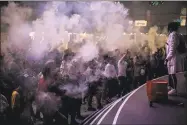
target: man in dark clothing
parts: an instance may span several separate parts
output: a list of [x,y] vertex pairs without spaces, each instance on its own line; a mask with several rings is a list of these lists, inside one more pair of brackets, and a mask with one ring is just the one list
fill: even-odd
[[106,78],[105,89],[105,90],[107,93],[108,102],[110,102],[111,99],[119,94],[119,83],[117,79],[117,72],[115,66],[113,65],[113,61],[110,57],[110,59],[108,59],[108,63],[105,67],[104,74]]
[[[7,98],[1,92],[1,90],[0,90],[0,121],[5,124],[7,123],[7,111],[8,111],[8,107],[9,107],[8,101],[7,101]],[[1,88],[0,88],[1,89]]]
[[153,77],[152,74],[150,60],[150,56],[148,56],[146,62],[145,61],[146,65],[145,63],[145,69],[146,73],[145,73],[147,77],[147,80],[152,80]]
[[97,88],[96,84],[97,86],[97,82],[95,81],[88,83],[89,84],[88,95],[89,95],[88,100],[88,110],[93,111],[95,111],[95,108],[92,107],[92,100],[95,95],[96,95]]
[[[54,94],[58,97],[61,97],[61,104],[63,104],[64,100],[63,100],[65,92],[65,90],[61,90],[60,87],[60,86],[64,84],[61,82],[63,82],[59,74],[60,74],[60,70],[58,68],[53,71],[55,72],[52,72],[53,77],[54,79],[54,83],[50,84],[48,87],[49,92],[56,93]],[[64,105],[61,105],[58,112],[57,110],[52,117],[52,119],[55,119],[55,123],[52,124],[58,125],[62,124],[62,123],[66,125],[67,125],[68,121],[68,117],[63,115],[63,113],[62,109]]]
[[160,77],[164,75],[166,75],[166,68],[164,64],[164,59],[165,57],[163,48],[159,48],[161,49],[158,49],[158,53],[157,58],[158,56],[157,60],[158,58],[158,71],[157,69],[158,73],[159,78]]
[[130,87],[130,92],[132,88],[133,76],[133,59],[132,58],[128,58],[127,61],[128,65],[127,66],[127,82],[129,83]]
[[141,77],[141,73],[140,75],[141,70],[141,66],[142,64],[139,56],[135,56],[134,59],[134,72],[133,85],[133,89],[136,89],[141,83],[142,85],[141,80],[142,82]]
[[119,95],[122,96],[126,94],[126,93],[130,91],[130,85],[127,81],[127,66],[128,64],[126,60],[125,61],[126,55],[125,53],[122,58],[121,56],[121,58],[118,62],[118,78],[120,86],[120,91]]
[[[77,89],[78,85],[78,83],[76,81],[72,80],[69,79],[69,78],[65,80],[66,84],[67,85],[62,86],[64,87],[64,96],[60,97],[62,98],[62,106],[60,110],[61,113],[62,111],[62,115],[63,113],[65,117],[68,118],[68,115],[71,115],[71,124],[76,125],[78,124],[76,120],[76,114],[80,115],[80,104],[81,100],[82,99],[78,100],[79,98],[76,97],[80,94],[74,91]],[[67,86],[68,88],[65,87]]]
[[157,58],[156,53],[150,56],[150,61],[151,69],[152,73],[151,71],[152,78],[156,78],[157,76],[157,70],[158,62]]

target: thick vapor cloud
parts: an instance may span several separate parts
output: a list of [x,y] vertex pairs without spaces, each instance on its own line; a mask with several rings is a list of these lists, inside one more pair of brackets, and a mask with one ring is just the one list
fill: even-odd
[[[103,1],[99,2],[53,2],[49,4],[45,4],[45,8],[43,14],[35,20],[35,18],[33,18],[37,12],[33,9],[28,7],[22,7],[14,3],[10,3],[7,7],[3,9],[2,14],[2,22],[9,25],[8,31],[8,35],[9,41],[16,47],[27,49],[31,48],[32,53],[28,53],[39,58],[47,50],[49,44],[53,48],[58,46],[63,43],[69,40],[69,35],[68,37],[67,32],[76,33],[83,33],[85,32],[97,35],[99,34],[100,37],[105,36],[106,39],[102,41],[105,45],[105,51],[111,51],[114,49],[119,48],[120,45],[118,44],[124,31],[124,29],[128,29],[129,25],[128,24],[129,19],[127,19],[128,14],[128,10],[118,3],[116,4],[112,2]],[[84,52],[86,47],[90,48],[90,45],[85,45],[83,50]],[[27,40],[32,36],[32,42]],[[91,42],[97,42],[96,39],[92,39]],[[91,50],[95,51],[95,45]],[[35,33],[30,34],[31,31]],[[83,51],[79,53],[84,53]],[[96,56],[92,56],[93,58]],[[85,57],[85,55],[82,56]]]
[[[158,37],[158,28],[153,26],[147,34],[141,34],[139,28],[134,27],[128,15],[128,9],[123,6],[122,4],[108,1],[98,1],[96,2],[53,2],[39,3],[37,7],[33,6],[34,7],[26,7],[18,5],[12,2],[10,2],[8,6],[2,9],[1,14],[1,25],[7,28],[7,32],[1,33],[1,48],[5,55],[5,62],[10,62],[15,60],[12,57],[7,51],[11,51],[15,52],[21,56],[39,60],[43,60],[44,55],[49,51],[60,46],[67,46],[64,48],[70,48],[77,52],[70,62],[71,71],[68,71],[70,77],[74,78],[79,78],[79,74],[83,74],[84,69],[80,66],[96,58],[101,57],[101,54],[110,52],[118,49],[122,53],[129,49],[133,52],[140,52],[140,45],[143,45],[146,40],[148,41],[150,49],[154,53],[157,47],[164,46],[164,42],[167,36]],[[61,89],[67,89],[67,94],[71,96],[76,96],[76,98],[81,98],[88,90],[87,86],[83,84],[75,87],[68,84]],[[51,100],[46,109],[50,108],[52,104],[55,109],[50,109],[55,111],[58,106],[57,99],[54,102],[53,96],[47,93],[41,93],[38,97],[42,106],[46,104],[46,100]],[[88,77],[87,81],[95,81],[102,77],[102,73],[100,64],[96,64],[97,69],[97,73],[90,77]],[[73,34],[81,34],[73,39],[72,38]],[[85,83],[86,80],[82,80],[82,83]],[[27,3],[31,6],[33,3]],[[124,34],[128,32],[132,34]],[[164,30],[163,33],[167,33]],[[101,49],[103,53],[100,52]],[[13,51],[18,50],[20,51]]]
[[[37,9],[26,7],[22,7],[14,3],[9,3],[8,7],[4,8],[1,13],[2,13],[2,24],[8,24],[8,40],[9,44],[19,48],[29,50],[28,55],[31,55],[35,58],[41,58],[44,54],[49,48],[49,45],[53,49],[64,43],[71,42],[69,33],[83,33],[85,32],[93,35],[93,38],[87,38],[85,40],[93,43],[86,43],[83,47],[79,47],[79,56],[83,57],[85,61],[91,60],[92,59],[87,59],[89,55],[90,57],[95,58],[98,54],[97,50],[98,45],[106,52],[112,51],[119,48],[122,52],[137,45],[142,44],[146,40],[150,41],[149,45],[152,49],[152,51],[155,51],[155,46],[153,42],[155,39],[155,34],[157,31],[156,27],[151,28],[148,36],[139,36],[140,33],[138,29],[134,30],[131,28],[133,27],[128,16],[128,9],[121,4],[107,1],[100,1],[96,2],[51,2],[43,4],[40,3],[39,9]],[[130,39],[130,36],[124,35],[123,32],[133,32],[136,31],[136,43],[135,40]],[[42,10],[43,12],[40,17],[36,14],[41,12]],[[83,41],[76,38],[75,42],[81,42]],[[97,46],[90,44],[94,44],[98,42]],[[85,51],[88,51],[87,55],[85,55]],[[5,38],[0,40],[5,41]],[[28,40],[31,38],[32,36],[32,40]],[[37,18],[33,18],[37,16]]]
[[[8,26],[7,27],[7,32],[4,33],[1,38],[2,46],[2,51],[5,53],[6,61],[13,61],[12,57],[7,51],[7,47],[12,48],[8,51],[18,52],[20,56],[28,57],[34,59],[42,60],[47,51],[52,50],[61,46],[65,44],[67,46],[65,48],[69,47],[73,50],[77,50],[74,59],[81,59],[82,63],[90,61],[98,57],[102,54],[99,50],[103,50],[104,53],[108,53],[117,49],[124,53],[128,48],[133,52],[140,52],[140,45],[143,45],[146,40],[147,40],[152,52],[154,53],[158,47],[164,46],[164,42],[167,36],[162,36],[158,37],[158,27],[153,27],[149,30],[148,34],[141,34],[138,28],[134,27],[130,20],[128,16],[128,9],[123,6],[122,4],[113,2],[105,1],[98,1],[96,2],[51,2],[39,3],[37,7],[32,7],[32,3],[27,3],[30,7],[21,6],[14,3],[10,2],[8,6],[2,9],[1,14],[1,22],[4,27]],[[70,37],[74,36],[71,34],[79,34],[73,39]],[[124,32],[132,33],[131,35],[129,34],[124,35]],[[78,43],[82,43],[78,45],[73,45]],[[20,51],[13,51],[18,50]]]

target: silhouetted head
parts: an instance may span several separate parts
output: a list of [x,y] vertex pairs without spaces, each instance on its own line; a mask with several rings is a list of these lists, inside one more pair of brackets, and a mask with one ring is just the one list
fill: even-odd
[[44,67],[42,71],[42,73],[44,77],[45,78],[46,78],[50,75],[51,71],[49,67]]
[[22,92],[22,87],[20,85],[15,89],[18,93]]
[[180,25],[180,23],[178,22],[170,22],[168,25],[168,33],[170,33],[174,31],[178,31],[178,29]]

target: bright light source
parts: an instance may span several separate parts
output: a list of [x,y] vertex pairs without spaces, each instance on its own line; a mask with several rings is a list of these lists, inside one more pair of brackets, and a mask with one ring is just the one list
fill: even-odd
[[133,21],[129,21],[129,24],[133,24]]
[[185,9],[187,8],[182,8],[181,13],[182,15],[186,15],[187,10]]
[[186,24],[186,16],[181,16],[180,19],[181,20],[180,24],[181,26],[185,26]]
[[135,26],[142,27],[148,26],[147,25],[147,21],[145,20],[136,20],[135,22]]
[[34,37],[35,33],[36,32],[30,32],[29,35],[30,37]]

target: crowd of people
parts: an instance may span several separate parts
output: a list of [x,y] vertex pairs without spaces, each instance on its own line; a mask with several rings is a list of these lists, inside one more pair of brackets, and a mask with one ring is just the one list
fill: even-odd
[[[54,5],[55,9],[50,9],[43,14],[40,18],[30,21],[34,16],[30,17],[31,10],[22,9],[11,3],[9,8],[4,10],[5,21],[9,28],[8,36],[7,40],[2,40],[5,44],[1,46],[3,53],[0,54],[0,124],[7,125],[33,125],[37,124],[46,125],[69,125],[77,125],[79,120],[83,120],[81,105],[86,105],[88,111],[95,111],[103,108],[103,106],[139,87],[147,81],[167,74],[169,68],[169,84],[175,92],[177,82],[173,80],[176,72],[175,63],[179,62],[176,58],[177,56],[174,45],[177,33],[171,33],[179,28],[168,28],[169,38],[165,46],[157,48],[156,41],[161,42],[156,37],[156,31],[148,33],[149,36],[153,34],[153,39],[150,43],[151,36],[149,39],[150,45],[147,40],[143,44],[143,40],[138,37],[130,37],[130,41],[137,45],[131,46],[128,45],[127,50],[120,50],[124,47],[116,46],[112,47],[115,40],[120,40],[118,34],[123,32],[123,29],[126,29],[126,23],[127,9],[123,8],[119,3],[113,4],[105,3],[109,8],[105,8],[105,4],[102,5],[93,3],[90,6],[81,4],[77,8],[74,4],[66,7],[64,3],[62,8]],[[93,32],[97,31],[95,35],[104,34],[108,36],[110,47],[105,46],[103,41],[93,39],[93,43],[99,51],[95,58],[88,58],[91,60],[85,61],[82,56],[78,57],[75,51],[85,45],[91,40],[76,40],[82,44],[76,45],[79,43],[73,41],[71,37],[67,37],[68,45],[72,49],[68,49],[62,52],[55,48],[60,41],[64,36],[63,43],[68,35],[65,30],[74,32],[82,31],[88,27]],[[67,10],[70,7],[76,10],[70,9],[69,16],[64,15],[61,11]],[[32,30],[37,34],[35,39],[33,34],[29,37],[26,32]],[[113,14],[104,10],[114,10]],[[82,14],[74,14],[77,10]],[[42,42],[38,40],[42,34]],[[154,42],[154,50],[150,47]],[[124,44],[128,44],[129,41],[124,41]],[[89,51],[91,44],[86,50]],[[82,13],[82,10],[89,13]],[[104,8],[103,13],[99,13]],[[45,34],[40,32],[45,30]],[[116,35],[115,39],[110,39]],[[113,51],[106,50],[112,48]],[[96,100],[96,105],[94,102],[94,97]],[[90,14],[95,16],[91,18]],[[95,49],[91,49],[90,51],[95,51]],[[15,17],[9,19],[8,17]],[[113,48],[120,48],[116,50]],[[29,17],[28,21],[25,20]],[[17,35],[15,32],[19,32]],[[23,26],[19,24],[24,24]],[[99,45],[102,42],[103,44]]]
[[[43,59],[38,61],[30,60],[20,55],[22,53],[12,49],[9,53],[11,56],[12,60],[6,61],[8,60],[6,56],[1,56],[1,88],[0,92],[1,94],[1,115],[1,120],[6,124],[14,123],[23,124],[33,124],[37,121],[43,121],[43,124],[47,125],[64,123],[65,124],[78,124],[76,119],[85,119],[81,114],[81,104],[87,104],[89,110],[94,111],[101,108],[106,104],[111,102],[114,97],[119,97],[123,96],[134,89],[143,84],[148,80],[164,75],[168,72],[164,64],[165,54],[165,49],[161,48],[153,54],[150,54],[149,47],[145,44],[142,48],[141,53],[133,53],[128,49],[125,54],[121,54],[118,50],[109,54],[104,54],[88,62],[82,62],[81,59],[74,59],[75,55],[72,51],[68,50],[62,53],[57,50],[47,52]],[[93,106],[93,97],[96,96],[97,108],[96,110]],[[70,123],[68,121],[69,114],[71,117]]]

